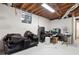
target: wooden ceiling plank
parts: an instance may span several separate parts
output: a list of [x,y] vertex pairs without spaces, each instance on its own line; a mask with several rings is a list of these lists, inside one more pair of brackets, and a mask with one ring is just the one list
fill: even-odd
[[13,6],[11,7],[20,8],[23,3],[13,3]]
[[38,14],[44,10],[42,9],[41,9],[36,12],[34,13],[37,14]]
[[[18,3],[15,3],[17,7],[18,8],[22,10],[28,10],[26,11],[31,12],[37,15],[39,15],[47,18],[52,19],[60,18],[72,5],[75,5],[72,3],[48,3],[48,4],[52,5],[50,6],[56,10],[56,12],[54,13],[52,13],[47,10],[41,6],[41,2],[40,4],[38,3],[20,3],[22,4]],[[79,10],[79,9],[74,11],[73,12],[77,11],[76,12],[76,13],[79,12],[78,10]],[[34,6],[34,4],[35,4],[35,5]],[[36,4],[37,4],[37,5],[36,6]],[[78,14],[77,13],[77,15],[78,15]]]
[[23,5],[19,8],[22,9],[26,6],[26,3],[22,4]]
[[50,3],[52,4],[48,4],[53,8],[54,8],[57,15],[60,16],[61,16],[60,12],[61,12],[59,8],[56,3]]
[[38,15],[44,17],[48,19],[50,19],[50,17],[45,15],[48,15],[46,14],[41,14],[43,15]]
[[41,3],[37,4],[34,8],[33,7],[31,11],[33,12],[31,13],[34,13],[40,9],[41,7],[40,8]]
[[62,12],[58,6],[57,4],[54,4],[58,13],[59,13],[61,16]]
[[61,8],[61,10],[64,10],[69,8],[75,4],[67,4],[67,5]]
[[35,7],[36,7],[37,4],[33,3],[35,4],[33,4],[26,9],[28,11]]
[[39,6],[35,8],[32,10],[33,13],[39,10],[41,8]]
[[20,9],[24,9],[25,10],[31,5],[33,4],[31,3],[24,3],[21,7]]
[[[47,13],[47,11],[45,9],[44,11],[39,13],[38,15],[41,16],[43,16],[49,19],[53,16],[54,17],[53,15],[55,14],[53,13],[54,14],[50,13]],[[57,16],[57,15],[56,14],[56,16]]]
[[70,3],[56,3],[59,8],[61,8],[69,4]]

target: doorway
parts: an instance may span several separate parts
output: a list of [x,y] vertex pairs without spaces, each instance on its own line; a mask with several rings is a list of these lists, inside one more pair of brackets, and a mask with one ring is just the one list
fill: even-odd
[[79,45],[79,19],[76,19],[76,40],[78,43]]
[[76,20],[76,38],[79,39],[79,20]]

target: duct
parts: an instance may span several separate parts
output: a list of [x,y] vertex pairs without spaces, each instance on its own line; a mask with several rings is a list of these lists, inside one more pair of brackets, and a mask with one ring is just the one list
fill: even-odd
[[79,4],[74,4],[71,8],[70,7],[62,17],[62,19],[68,16],[69,13],[74,10],[79,6]]

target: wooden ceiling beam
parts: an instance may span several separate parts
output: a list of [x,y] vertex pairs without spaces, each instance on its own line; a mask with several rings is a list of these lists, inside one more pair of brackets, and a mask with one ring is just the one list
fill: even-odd
[[52,18],[49,19],[52,20],[60,19],[62,18],[56,17]]
[[35,7],[33,7],[31,11],[33,12],[31,13],[34,13],[40,10],[41,9],[40,4],[36,4]]
[[79,12],[77,12],[73,14],[76,16],[79,16]]
[[34,8],[34,6],[35,8],[37,4],[35,3],[33,4],[26,9],[28,11]]
[[41,7],[39,6],[35,8],[31,11],[34,13],[38,11]]
[[56,14],[60,17],[62,12],[61,11],[57,5],[56,3],[49,4],[51,7],[55,9]]
[[68,9],[74,5],[73,3],[67,3],[64,7],[60,8],[62,12],[61,18],[64,14],[65,14]]
[[45,16],[43,17],[49,18],[50,14],[49,14],[45,12],[42,12],[37,15],[41,16]]
[[44,13],[46,14],[48,13],[44,11],[46,10],[39,10],[42,11],[37,14],[40,15]]
[[[14,7],[18,8],[22,10],[26,10],[26,11],[34,13],[34,14],[42,16],[50,19],[54,19],[59,18],[63,15],[64,15],[67,10],[72,6],[75,4],[73,3],[48,3],[51,7],[55,9],[56,12],[54,13],[49,12],[49,11],[41,6],[41,3],[13,3],[16,5]],[[78,13],[75,15],[78,15],[79,10],[78,12],[79,8],[78,10],[74,10],[73,12]]]
[[21,9],[25,8],[26,4],[25,2],[24,4],[21,4],[23,5],[19,8]]
[[56,3],[59,8],[61,8],[69,4],[70,3]]
[[39,8],[41,9],[34,13],[36,14],[39,15],[37,14],[41,13],[44,9]]
[[72,4],[67,4],[66,6],[59,8],[62,10],[66,10],[73,6],[75,4],[70,3]]
[[51,19],[60,18],[56,13],[53,13],[50,17]]
[[25,10],[31,5],[33,4],[31,3],[24,3],[20,8],[20,9],[24,9]]
[[23,3],[13,3],[13,6],[11,7],[20,8]]
[[60,16],[56,16],[58,15],[54,12],[55,13],[47,13],[45,10],[44,12],[37,14],[40,16],[41,16],[51,19],[58,17]]

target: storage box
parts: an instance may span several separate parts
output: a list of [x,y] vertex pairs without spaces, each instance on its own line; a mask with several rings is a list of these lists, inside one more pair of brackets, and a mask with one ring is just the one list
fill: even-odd
[[53,45],[54,44],[58,43],[58,39],[60,38],[57,37],[53,37],[51,41],[52,41]]

